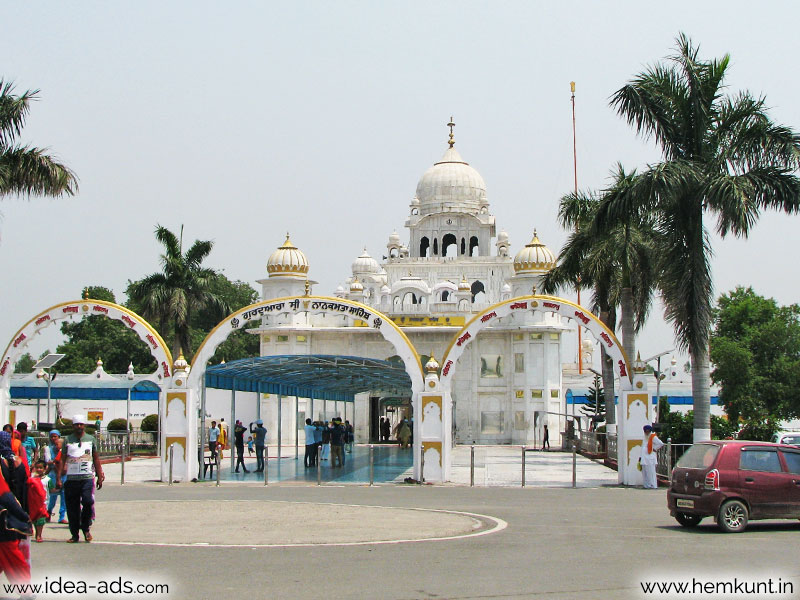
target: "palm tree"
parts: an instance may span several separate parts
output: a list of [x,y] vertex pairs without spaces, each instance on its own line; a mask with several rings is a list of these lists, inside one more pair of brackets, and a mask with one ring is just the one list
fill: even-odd
[[229,312],[227,305],[211,292],[210,287],[216,274],[214,270],[202,267],[202,262],[210,253],[214,242],[197,240],[186,252],[182,253],[182,226],[180,238],[166,228],[158,225],[155,231],[156,239],[166,248],[161,257],[163,272],[152,274],[129,285],[128,294],[131,300],[144,317],[158,322],[160,331],[164,334],[171,326],[173,335],[172,352],[176,358],[182,350],[190,358],[191,352],[190,321],[193,313],[202,309],[209,309],[215,312],[222,318]]
[[[596,222],[596,215],[601,206],[629,192],[636,179],[636,172],[626,173],[619,164],[612,174],[612,182],[609,188],[597,194],[570,194],[562,198],[559,213],[559,221],[564,228],[575,230],[559,254],[558,265],[543,277],[544,293],[554,293],[561,288],[574,286],[576,281],[593,290],[590,308],[599,315],[600,320],[613,331],[617,324],[617,308],[621,307],[621,325],[623,333],[623,346],[630,360],[635,358],[635,334],[644,324],[651,305],[659,269],[657,257],[658,236],[652,219],[640,213],[622,215],[616,223],[608,223],[601,229]],[[614,407],[614,374],[613,365],[601,345],[604,396],[608,407]],[[607,423],[615,423],[614,410],[608,410]]]
[[30,103],[37,98],[38,90],[29,90],[19,95],[13,95],[14,85],[0,79],[0,198],[12,195],[60,196],[64,194],[73,195],[78,188],[76,175],[68,168],[57,162],[42,149],[15,144],[15,140],[21,132],[30,109]]
[[679,345],[691,354],[694,409],[694,441],[710,439],[709,353],[708,346],[712,316],[713,288],[709,261],[711,250],[703,218],[709,212],[716,218],[716,231],[723,237],[729,233],[745,238],[764,208],[775,208],[791,214],[800,210],[800,181],[795,174],[800,156],[800,138],[789,128],[774,124],[767,116],[764,97],[755,98],[747,91],[732,96],[723,94],[723,82],[729,63],[728,54],[718,60],[698,60],[698,49],[683,33],[676,39],[676,54],[642,72],[612,96],[611,105],[646,139],[654,138],[661,148],[664,161],[649,167],[637,177],[632,190],[600,208],[597,223],[615,222],[621,215],[639,211],[651,212],[666,243],[663,253],[664,269],[660,284],[668,320],[674,324]]

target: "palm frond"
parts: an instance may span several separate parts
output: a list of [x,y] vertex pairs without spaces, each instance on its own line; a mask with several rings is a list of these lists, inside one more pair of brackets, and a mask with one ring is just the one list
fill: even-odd
[[7,148],[3,148],[0,154],[0,197],[11,195],[43,195],[55,197],[63,195],[74,195],[78,189],[77,177],[69,168],[47,155],[45,150],[26,146],[14,146]]

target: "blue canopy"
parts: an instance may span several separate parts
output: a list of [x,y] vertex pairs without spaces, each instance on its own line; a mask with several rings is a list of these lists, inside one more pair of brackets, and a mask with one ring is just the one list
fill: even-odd
[[383,360],[349,356],[327,355],[278,355],[242,359],[207,367],[205,377],[206,387],[211,388],[275,394],[338,401],[354,401],[356,394],[373,390],[406,392],[410,396],[411,381],[402,364]]
[[[91,381],[84,375],[79,378],[69,376],[59,375],[50,383],[50,398],[56,400],[127,400],[130,389],[130,400],[159,400],[160,388],[155,382],[146,379],[132,380],[120,378],[113,381],[105,380]],[[10,393],[11,399],[48,399],[48,387],[46,382],[25,376],[24,380],[11,380]]]

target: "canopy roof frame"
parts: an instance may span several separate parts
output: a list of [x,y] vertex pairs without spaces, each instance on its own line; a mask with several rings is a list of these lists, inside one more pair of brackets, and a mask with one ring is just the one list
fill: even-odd
[[396,390],[411,393],[411,381],[402,364],[384,360],[352,356],[332,355],[275,355],[242,359],[207,367],[205,377],[206,388],[210,388],[263,393],[272,393],[284,396],[296,396],[327,400],[353,402],[356,394],[374,390]]

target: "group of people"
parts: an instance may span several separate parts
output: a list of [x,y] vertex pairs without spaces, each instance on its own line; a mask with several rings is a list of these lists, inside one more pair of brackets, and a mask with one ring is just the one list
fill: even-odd
[[[256,467],[255,472],[264,472],[264,458],[267,430],[263,424],[263,420],[259,419],[249,425],[250,434],[246,441],[249,455],[252,456],[255,450],[256,460]],[[219,424],[214,419],[208,430],[208,443],[212,461],[216,461],[218,454],[221,461],[224,451],[227,447],[228,439],[228,434],[223,418]],[[246,467],[244,460],[244,450],[245,442],[244,435],[248,432],[248,428],[244,426],[241,420],[236,420],[233,430],[234,445],[236,452],[235,472],[239,473],[240,466],[245,473],[251,472]]]
[[49,443],[40,454],[34,439],[29,436],[26,423],[18,423],[16,430],[8,423],[0,433],[0,509],[3,513],[0,519],[0,568],[12,583],[26,583],[30,581],[30,546],[28,538],[32,536],[36,542],[41,542],[45,523],[51,521],[56,502],[61,499],[59,523],[68,524],[70,533],[69,543],[77,543],[81,532],[88,543],[93,539],[90,529],[94,519],[94,492],[102,487],[104,475],[95,438],[85,431],[86,417],[77,414],[73,419],[73,432],[63,439],[59,430],[54,429],[49,432]]
[[345,454],[352,452],[354,440],[354,429],[350,422],[336,417],[330,422],[314,421],[307,417],[305,424],[305,451],[304,464],[306,468],[317,467],[318,461],[327,460],[330,456],[331,468],[344,467],[345,461]]

